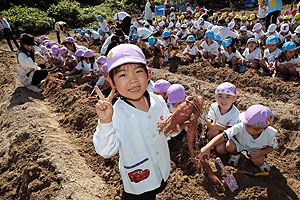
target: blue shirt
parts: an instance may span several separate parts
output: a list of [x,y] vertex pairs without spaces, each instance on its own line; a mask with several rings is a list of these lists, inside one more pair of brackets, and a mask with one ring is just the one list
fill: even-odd
[[266,2],[268,7],[267,10],[268,13],[271,13],[278,10],[281,11],[282,7],[282,0],[267,0]]

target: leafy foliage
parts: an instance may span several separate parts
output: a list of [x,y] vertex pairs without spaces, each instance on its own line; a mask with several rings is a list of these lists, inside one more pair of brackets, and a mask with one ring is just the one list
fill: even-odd
[[14,6],[7,10],[3,11],[3,13],[5,17],[8,21],[13,30],[17,33],[17,35],[23,32],[25,32],[33,34],[40,34],[44,33],[49,30],[51,30],[54,26],[54,19],[50,17],[48,17],[47,13],[37,8],[33,8],[18,6]]

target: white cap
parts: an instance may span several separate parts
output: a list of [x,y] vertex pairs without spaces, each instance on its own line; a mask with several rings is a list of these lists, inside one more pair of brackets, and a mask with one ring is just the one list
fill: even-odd
[[178,21],[175,26],[177,28],[181,26],[181,25]]
[[298,26],[295,30],[294,32],[296,33],[300,33],[300,26]]
[[203,18],[199,18],[197,22],[198,22],[199,26],[204,20]]
[[181,28],[187,28],[187,25],[186,24],[182,24]]
[[281,28],[281,32],[285,32],[284,33],[289,31],[289,24],[288,23],[284,23],[282,24],[280,30]]
[[256,31],[262,28],[262,25],[259,23],[258,23],[254,25],[253,30],[254,31]]
[[241,26],[240,29],[240,31],[247,31],[247,27],[245,26]]
[[275,24],[271,24],[270,26],[269,24],[268,30],[269,34],[271,32],[275,32],[277,27],[277,25]]
[[247,44],[251,42],[255,42],[257,45],[258,42],[256,38],[250,38],[247,40]]
[[148,21],[146,21],[144,25],[147,26],[149,26],[150,25]]
[[163,21],[158,24],[160,26],[164,26],[165,24],[165,22]]
[[231,22],[228,24],[228,28],[231,30],[234,28],[235,24],[235,22]]
[[154,20],[153,25],[156,25],[158,23],[155,21]]
[[168,28],[172,28],[174,25],[174,23],[172,22],[170,22]]

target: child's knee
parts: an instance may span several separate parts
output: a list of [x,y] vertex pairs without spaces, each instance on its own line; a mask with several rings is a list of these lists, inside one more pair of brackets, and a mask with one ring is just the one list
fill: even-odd
[[237,150],[236,144],[231,140],[229,140],[228,142],[227,140],[226,147],[226,151],[228,151],[230,153],[235,153]]
[[291,76],[295,77],[298,76],[298,71],[297,73],[296,68],[292,67],[291,66],[288,70],[288,72]]
[[226,146],[224,142],[216,146],[216,151],[220,154],[226,154],[227,153],[226,148]]

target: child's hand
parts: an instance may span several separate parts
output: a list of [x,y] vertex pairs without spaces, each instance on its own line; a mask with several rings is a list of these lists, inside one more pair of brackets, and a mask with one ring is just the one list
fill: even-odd
[[259,157],[263,156],[261,150],[254,150],[250,152],[250,153],[251,158],[254,158],[255,159]]
[[100,99],[96,105],[96,111],[98,115],[99,119],[101,123],[108,123],[112,122],[113,110],[112,101],[114,97],[115,89],[116,88],[112,88],[112,89],[108,97],[106,99],[104,96],[98,87],[99,86],[95,86],[95,90],[98,95]]
[[201,149],[201,150],[198,156],[199,159],[202,160],[204,156],[207,156],[208,160],[210,157],[210,149],[211,148],[207,147],[207,145],[202,148]]

